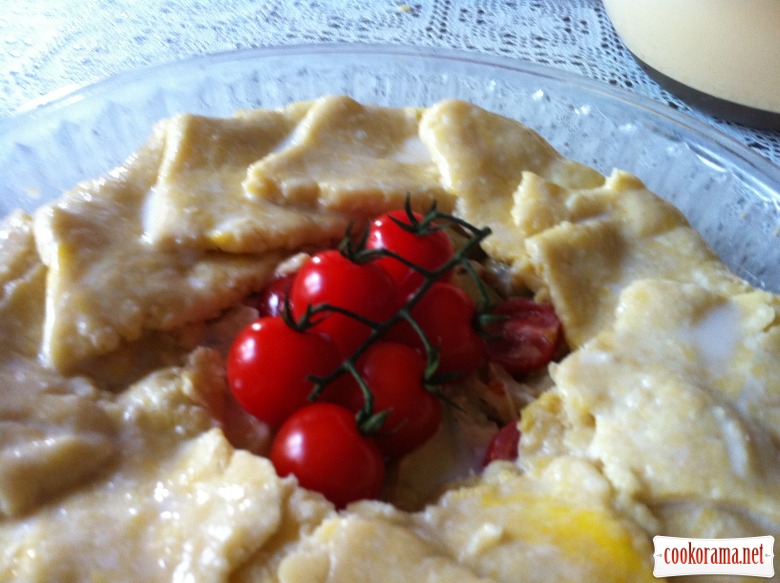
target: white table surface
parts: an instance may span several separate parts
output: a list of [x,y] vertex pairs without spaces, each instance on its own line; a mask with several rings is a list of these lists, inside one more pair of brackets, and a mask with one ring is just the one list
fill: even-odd
[[635,62],[616,35],[599,0],[531,0],[501,1],[479,0],[281,0],[267,1],[233,0],[208,1],[178,0],[159,1],[143,0],[0,0],[0,118],[11,116],[51,95],[134,69],[193,56],[256,47],[331,42],[353,42],[440,47],[507,56],[580,74],[646,96],[716,127],[776,164],[780,164],[780,132],[753,130],[722,121],[691,108],[653,82]]

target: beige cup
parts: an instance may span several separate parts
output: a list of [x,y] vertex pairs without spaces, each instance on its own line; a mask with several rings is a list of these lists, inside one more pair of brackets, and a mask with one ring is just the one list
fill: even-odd
[[613,24],[626,46],[653,77],[668,89],[690,103],[722,117],[757,127],[780,129],[780,0],[604,0],[604,5]]

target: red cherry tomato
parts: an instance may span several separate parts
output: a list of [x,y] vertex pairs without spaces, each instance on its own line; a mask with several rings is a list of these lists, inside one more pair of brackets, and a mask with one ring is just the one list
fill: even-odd
[[491,462],[495,460],[501,460],[514,461],[518,456],[520,433],[517,422],[513,421],[503,426],[495,435],[492,439],[489,445],[484,458],[483,465],[486,466]]
[[341,407],[328,403],[315,403],[297,411],[281,426],[272,443],[270,458],[280,476],[295,475],[301,486],[321,493],[338,507],[342,507],[355,500],[376,498],[380,495],[384,478],[384,461],[376,443],[358,432],[353,414]]
[[341,363],[341,358],[335,345],[328,339],[316,334],[299,332],[291,328],[279,317],[266,317],[257,320],[244,327],[232,343],[227,360],[227,374],[229,385],[237,401],[251,414],[273,427],[277,427],[295,411],[308,403],[308,397],[315,385],[308,379],[308,375],[324,376],[335,370]]
[[[292,287],[291,298],[293,314],[297,321],[306,314],[307,307],[326,303],[348,310],[372,321],[381,322],[392,316],[399,305],[391,278],[383,268],[372,262],[360,264],[353,262],[334,249],[317,254],[301,267]],[[314,317],[318,322],[311,330],[330,337],[345,357],[350,355],[367,337],[372,332],[368,326],[343,314],[330,312],[318,314]]]
[[266,287],[263,291],[258,302],[257,307],[261,316],[276,316],[281,315],[293,284],[296,274],[292,273],[274,278]]
[[[473,327],[475,308],[474,302],[463,289],[449,283],[435,282],[412,309],[411,314],[435,349],[439,352],[440,363],[436,373],[457,373],[468,374],[478,367],[483,358],[484,346],[483,339]],[[420,337],[408,322],[402,322],[388,333],[388,337],[412,346],[425,355],[424,345]]]
[[[397,210],[378,217],[371,224],[366,245],[367,249],[386,249],[395,253],[416,265],[432,271],[438,269],[451,259],[454,253],[454,244],[444,231],[436,230],[420,236],[403,228],[396,221],[409,225],[411,224],[408,214],[405,210]],[[389,273],[399,290],[400,294],[404,297],[416,290],[424,280],[423,276],[395,258],[385,257],[375,261]],[[417,220],[422,220],[421,214],[413,213]]]
[[490,360],[502,365],[511,374],[524,374],[543,367],[552,360],[561,337],[562,330],[561,323],[550,304],[538,303],[526,298],[515,297],[504,301],[492,310],[494,314],[506,316],[505,320],[488,325],[486,329],[491,338],[486,343],[487,356]]
[[[389,414],[378,432],[373,436],[385,456],[396,459],[412,451],[429,439],[436,431],[441,420],[441,401],[423,387],[425,362],[422,356],[409,346],[391,342],[376,342],[370,346],[359,360],[357,368],[374,396],[374,413],[389,410]],[[362,393],[355,382],[349,390],[332,391],[332,398],[354,412],[362,408],[364,402]]]

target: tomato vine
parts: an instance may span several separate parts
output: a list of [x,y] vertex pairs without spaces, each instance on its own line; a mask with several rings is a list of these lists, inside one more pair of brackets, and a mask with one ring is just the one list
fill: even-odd
[[309,401],[317,401],[327,386],[344,373],[352,375],[360,387],[365,402],[356,415],[356,421],[362,434],[372,434],[380,428],[390,411],[374,412],[374,394],[357,369],[356,363],[366,350],[399,322],[404,321],[412,327],[423,343],[426,360],[423,381],[425,389],[445,401],[450,402],[440,389],[441,385],[454,380],[462,375],[456,372],[441,375],[437,374],[440,359],[438,351],[412,315],[412,310],[436,282],[458,265],[462,265],[474,280],[480,292],[482,310],[489,306],[488,294],[484,282],[473,269],[469,259],[478,250],[481,242],[493,232],[489,227],[479,228],[458,217],[439,211],[435,204],[419,219],[412,209],[408,197],[404,209],[409,222],[395,221],[400,227],[417,236],[423,236],[443,230],[446,224],[454,226],[467,235],[467,240],[439,267],[433,270],[425,268],[386,248],[370,249],[366,247],[369,229],[365,229],[356,240],[351,226],[337,249],[349,260],[358,264],[370,262],[385,258],[392,258],[422,276],[423,282],[393,315],[382,321],[373,321],[345,308],[325,303],[308,306],[302,318],[296,320],[293,316],[288,296],[282,316],[290,327],[301,331],[309,329],[319,321],[318,316],[338,313],[368,326],[371,330],[367,338],[328,375],[309,375],[316,388],[309,395]]

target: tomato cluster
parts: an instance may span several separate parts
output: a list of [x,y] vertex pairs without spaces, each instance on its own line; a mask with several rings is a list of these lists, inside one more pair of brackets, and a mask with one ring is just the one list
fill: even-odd
[[384,479],[385,461],[400,458],[421,445],[437,431],[442,415],[442,401],[438,396],[438,383],[476,370],[486,357],[497,361],[517,375],[546,364],[552,358],[561,328],[552,310],[528,300],[499,303],[484,330],[475,303],[467,293],[449,281],[453,267],[464,258],[455,250],[451,237],[430,218],[405,209],[382,215],[373,221],[356,254],[329,249],[315,254],[294,273],[274,280],[263,293],[259,307],[261,317],[244,328],[234,340],[227,359],[227,375],[231,390],[242,407],[275,430],[270,457],[280,475],[295,475],[302,486],[321,492],[339,507],[358,499],[379,497]]

